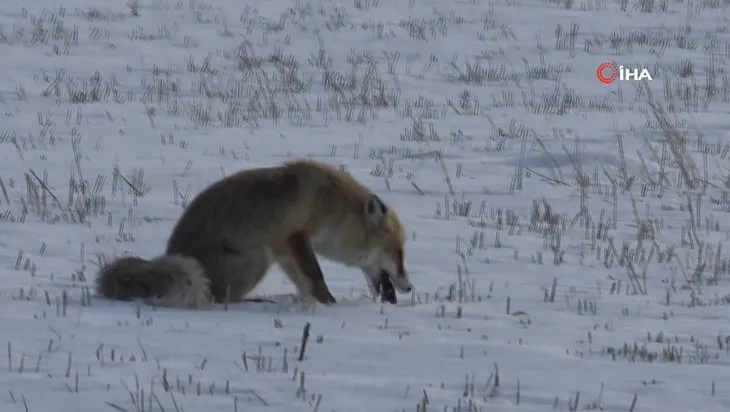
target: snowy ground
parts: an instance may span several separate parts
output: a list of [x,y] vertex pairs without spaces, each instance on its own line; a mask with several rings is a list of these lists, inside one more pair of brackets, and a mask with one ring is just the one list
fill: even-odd
[[[728,3],[718,0],[470,0],[302,0],[190,1],[30,0],[24,3],[4,2],[0,8],[0,339],[7,349],[0,358],[0,411],[464,411],[726,411],[730,406],[730,259],[727,243],[730,226],[730,100]],[[305,312],[288,298],[293,288],[276,268],[255,294],[271,296],[279,303],[250,303],[207,311],[156,309],[146,305],[105,301],[90,291],[100,254],[158,255],[184,203],[209,183],[234,170],[275,164],[296,156],[309,156],[343,166],[394,206],[409,229],[407,260],[417,291],[392,307],[364,298],[365,284],[359,272],[323,262],[327,283],[341,303]],[[598,83],[595,68],[604,61],[651,71],[651,82]],[[311,321],[311,336],[303,361],[297,361],[303,326]]]

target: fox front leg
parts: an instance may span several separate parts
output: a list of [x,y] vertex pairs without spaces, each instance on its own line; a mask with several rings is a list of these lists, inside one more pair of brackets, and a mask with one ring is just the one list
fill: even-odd
[[305,282],[309,284],[311,295],[319,302],[326,305],[336,303],[336,300],[330,291],[324,279],[323,273],[308,239],[304,233],[298,232],[290,236],[288,243],[290,257],[296,267],[298,276]]

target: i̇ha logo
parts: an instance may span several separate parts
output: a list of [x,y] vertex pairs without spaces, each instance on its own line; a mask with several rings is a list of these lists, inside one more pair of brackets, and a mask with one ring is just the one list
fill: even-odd
[[639,81],[645,79],[652,80],[651,73],[646,69],[627,68],[623,66],[617,66],[615,63],[605,62],[598,66],[597,71],[597,79],[604,84],[610,84],[617,80],[625,81],[626,80]]

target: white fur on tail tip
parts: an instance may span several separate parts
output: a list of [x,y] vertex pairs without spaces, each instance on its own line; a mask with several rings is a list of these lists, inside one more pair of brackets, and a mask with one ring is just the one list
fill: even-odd
[[196,259],[177,255],[169,255],[164,257],[169,263],[173,263],[179,265],[180,272],[176,273],[182,278],[176,280],[173,287],[162,297],[149,299],[148,301],[158,306],[176,308],[185,308],[200,309],[212,307],[212,300],[209,285],[210,281],[205,274],[204,268]]

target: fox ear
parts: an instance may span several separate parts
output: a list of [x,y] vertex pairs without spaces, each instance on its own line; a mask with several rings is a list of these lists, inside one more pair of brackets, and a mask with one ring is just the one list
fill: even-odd
[[377,195],[372,194],[364,204],[364,214],[368,222],[375,226],[382,226],[385,221],[385,217],[387,213],[387,207]]

